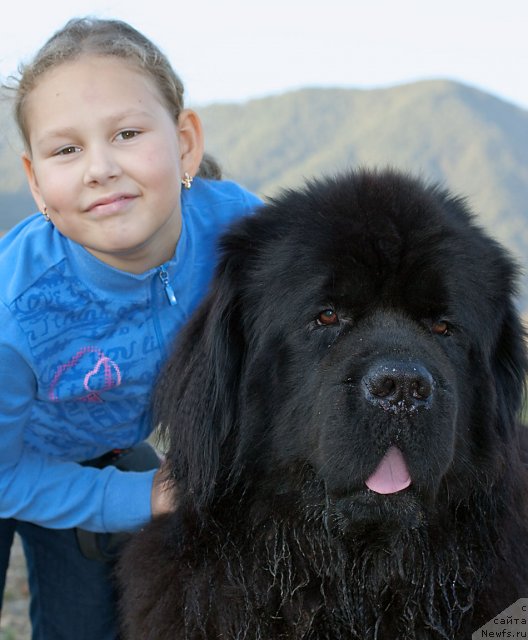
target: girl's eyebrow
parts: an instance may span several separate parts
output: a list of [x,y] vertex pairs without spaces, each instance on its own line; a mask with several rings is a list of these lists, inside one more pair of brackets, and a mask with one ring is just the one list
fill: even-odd
[[75,135],[75,129],[72,127],[65,127],[63,128],[51,129],[44,132],[36,141],[36,145],[39,146],[49,143],[56,139],[68,138]]
[[115,113],[108,116],[105,120],[111,124],[115,122],[118,122],[129,117],[145,117],[154,118],[151,112],[145,109],[134,108],[130,108],[119,112]]

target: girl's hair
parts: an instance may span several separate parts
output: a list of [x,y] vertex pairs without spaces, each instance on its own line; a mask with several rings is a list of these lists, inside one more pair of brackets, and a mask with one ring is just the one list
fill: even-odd
[[[114,56],[136,66],[153,79],[161,94],[169,111],[176,122],[184,106],[184,87],[167,58],[157,46],[133,27],[122,21],[86,17],[72,19],[52,36],[37,53],[31,63],[20,65],[19,70],[20,76],[16,83],[16,93],[14,110],[16,122],[25,145],[29,151],[29,138],[25,107],[28,96],[45,73],[63,63],[72,61],[86,54],[102,56]],[[205,153],[197,175],[220,180],[222,171],[216,161]]]

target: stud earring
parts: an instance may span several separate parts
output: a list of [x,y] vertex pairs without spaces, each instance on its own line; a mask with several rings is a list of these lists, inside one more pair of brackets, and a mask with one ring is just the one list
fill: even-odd
[[185,172],[183,177],[181,180],[181,182],[184,188],[190,190],[192,185],[193,179],[193,178],[189,173]]
[[42,209],[42,214],[46,221],[51,223],[51,219],[48,213],[48,209],[46,205],[44,205]]

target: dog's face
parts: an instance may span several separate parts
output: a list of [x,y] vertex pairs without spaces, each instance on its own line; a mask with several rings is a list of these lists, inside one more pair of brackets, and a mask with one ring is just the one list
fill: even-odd
[[244,375],[247,386],[248,425],[267,425],[265,442],[261,431],[252,434],[256,452],[260,449],[266,469],[275,474],[306,461],[323,481],[332,500],[348,519],[361,520],[399,514],[408,522],[419,522],[424,505],[434,503],[442,482],[450,481],[453,493],[467,491],[467,483],[477,482],[474,466],[493,465],[482,451],[496,439],[497,397],[495,359],[509,287],[508,268],[500,253],[468,221],[459,204],[435,194],[412,190],[409,185],[364,179],[361,185],[338,184],[317,202],[307,196],[303,211],[287,210],[299,200],[279,204],[269,222],[271,228],[290,227],[256,249],[247,265],[241,308],[247,336],[252,336]]
[[472,224],[462,204],[445,194],[389,173],[355,175],[285,195],[251,220],[247,220],[226,239],[216,303],[222,295],[222,310],[214,321],[228,337],[227,363],[217,365],[237,403],[228,413],[237,424],[237,453],[222,464],[250,467],[253,480],[286,492],[295,490],[296,474],[310,470],[332,507],[345,523],[365,523],[382,519],[415,526],[432,513],[442,487],[452,500],[465,496],[472,485],[492,477],[508,441],[506,412],[514,412],[519,406],[522,364],[513,362],[522,351],[518,343],[519,330],[511,302],[513,268],[505,253]]

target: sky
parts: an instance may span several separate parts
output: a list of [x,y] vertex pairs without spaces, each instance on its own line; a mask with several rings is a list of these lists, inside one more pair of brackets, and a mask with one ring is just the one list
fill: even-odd
[[460,81],[484,90],[528,110],[528,2],[524,0],[386,0],[227,0],[44,0],[23,2],[5,2],[0,23],[0,79],[16,72],[19,61],[28,61],[53,32],[73,16],[94,15],[125,20],[154,40],[168,56],[185,83],[188,105],[204,105],[217,102],[238,102],[300,88],[332,86],[355,88],[387,87],[424,79],[447,78]]

